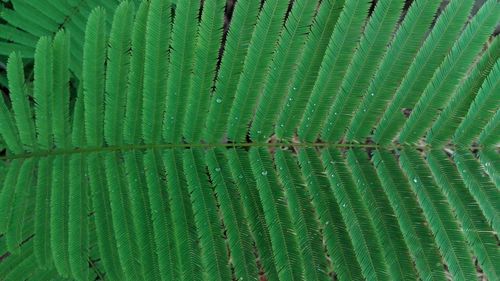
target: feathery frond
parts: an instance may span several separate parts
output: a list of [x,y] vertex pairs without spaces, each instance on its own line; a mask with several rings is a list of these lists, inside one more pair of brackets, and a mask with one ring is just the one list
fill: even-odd
[[323,140],[331,142],[337,142],[344,134],[345,130],[349,123],[353,114],[366,92],[370,81],[379,64],[381,59],[385,52],[384,46],[388,45],[395,29],[396,24],[403,6],[404,2],[399,0],[380,0],[377,3],[373,12],[364,28],[363,36],[350,63],[334,101],[321,136]]
[[439,66],[457,38],[463,26],[466,21],[474,1],[470,0],[453,1],[447,5],[445,9],[438,17],[435,24],[417,54],[401,83],[395,93],[388,107],[379,121],[374,134],[374,139],[377,143],[386,144],[390,143],[399,132],[406,120],[404,110],[412,110]]
[[401,131],[398,142],[407,143],[415,142],[426,130],[433,120],[439,108],[443,106],[450,98],[451,93],[453,93],[459,80],[477,55],[500,19],[500,6],[497,1],[493,0],[486,2],[480,10],[466,27],[439,68],[435,72],[433,77],[430,81]]
[[369,6],[369,1],[363,0],[358,0],[354,1],[347,1],[343,9],[337,22],[321,64],[321,67],[314,85],[310,99],[307,101],[307,105],[298,130],[298,135],[302,141],[312,142],[316,140],[318,134],[323,126],[330,107],[340,87],[356,48],[361,36],[362,27],[365,22]]
[[0,237],[0,280],[281,280],[452,280],[499,279],[498,255],[500,162],[498,30],[500,4],[495,0],[412,1],[394,0],[265,0],[211,1],[129,0],[125,1],[33,0],[3,0],[0,5]]
[[229,114],[227,134],[228,138],[236,142],[240,142],[245,140],[248,129],[248,127],[260,95],[266,81],[265,76],[270,74],[270,67],[275,49],[278,43],[278,39],[285,29],[282,25],[288,5],[288,1],[270,0],[265,1],[261,10],[250,42],[248,46],[248,53],[246,57],[242,72],[240,76],[233,103]]

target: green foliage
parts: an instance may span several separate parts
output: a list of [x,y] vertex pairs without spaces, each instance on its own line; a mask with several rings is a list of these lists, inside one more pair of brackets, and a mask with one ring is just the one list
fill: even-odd
[[372,7],[369,0],[295,0],[237,1],[233,10],[227,1],[179,1],[161,0],[139,1],[13,0],[3,1],[0,28],[0,62],[6,61],[6,76],[0,77],[0,166],[0,280],[333,280],[476,280],[479,273],[489,280],[499,280],[498,233],[500,229],[499,83],[498,38],[491,35],[500,18],[500,5],[497,0],[488,0],[471,16],[474,0],[453,0],[437,14],[441,1],[415,0],[406,9],[404,0],[378,0]]

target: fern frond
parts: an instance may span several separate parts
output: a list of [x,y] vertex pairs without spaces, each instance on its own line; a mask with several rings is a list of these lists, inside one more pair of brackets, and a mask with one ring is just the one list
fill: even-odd
[[[78,280],[85,280],[89,278],[90,274],[88,267],[88,259],[90,255],[90,247],[91,241],[89,237],[91,225],[91,220],[89,216],[91,208],[91,198],[89,180],[87,177],[88,172],[86,158],[86,154],[73,154],[69,161],[69,190],[67,193],[69,203],[68,218],[68,258],[71,275]],[[71,135],[72,144],[77,147],[81,147],[84,142],[84,129],[83,96],[83,91],[80,89],[75,103],[73,123],[73,131]],[[67,136],[62,136],[65,140],[70,138]],[[55,243],[52,240],[44,243]],[[40,162],[45,161],[43,157]],[[50,162],[54,160],[49,158]],[[47,200],[45,204],[51,201]],[[75,201],[79,203],[73,204]]]
[[127,91],[127,81],[130,64],[131,34],[130,30],[133,20],[135,7],[129,2],[125,1],[120,4],[116,10],[110,33],[106,66],[105,94],[104,127],[104,137],[108,145],[120,145],[123,141],[123,129],[122,124],[124,116],[124,108],[126,104],[125,95]]
[[298,62],[297,70],[291,74],[291,82],[286,90],[287,96],[286,103],[281,106],[281,111],[279,114],[276,125],[275,132],[279,139],[291,139],[292,135],[295,131],[305,110],[305,107],[310,96],[319,72],[322,60],[325,54],[329,41],[341,12],[344,5],[344,1],[322,1],[315,17],[313,21],[311,29],[305,44],[303,52]]
[[387,51],[381,61],[380,67],[376,71],[374,75],[359,107],[350,124],[346,136],[346,141],[359,141],[367,137],[392,97],[397,88],[400,84],[411,63],[418,51],[422,41],[434,17],[435,12],[440,3],[439,1],[429,0],[417,0],[412,3],[389,46]]
[[407,179],[399,167],[396,159],[388,151],[378,150],[374,152],[373,159],[377,172],[378,177],[395,213],[400,228],[419,275],[422,280],[441,280],[445,279],[445,273],[441,263],[441,257],[438,249],[420,206],[415,195],[412,191]]
[[50,224],[50,213],[51,211],[50,206],[51,196],[52,176],[53,170],[52,172],[53,157],[46,157],[39,160],[37,169],[36,194],[36,200],[34,212],[35,213],[34,224],[34,230],[36,234],[34,238],[34,253],[38,266],[44,269],[48,269],[53,267],[53,259],[51,249],[50,228],[46,227]]
[[308,36],[309,28],[312,23],[319,0],[298,0],[293,2],[293,6],[287,18],[284,28],[286,32],[282,32],[277,44],[271,64],[269,66],[269,74],[262,90],[255,112],[255,116],[252,121],[252,125],[250,129],[250,136],[253,141],[261,142],[267,139],[273,131],[277,116],[279,110],[283,104],[291,78],[291,74],[295,72],[297,63],[303,52],[306,40]]
[[[354,112],[358,107],[369,86],[371,80],[374,73],[377,69],[386,50],[384,47],[389,44],[391,38],[403,7],[404,1],[398,0],[382,0],[377,2],[375,9],[369,20],[364,28],[363,36],[350,63],[334,101],[327,120],[327,124],[323,129],[321,139],[331,142],[337,142],[342,138]],[[367,110],[363,108],[359,110]]]
[[5,214],[8,215],[7,222],[4,233],[6,241],[7,250],[12,253],[19,254],[21,250],[19,246],[24,239],[23,234],[23,228],[26,223],[28,223],[27,215],[33,211],[32,205],[30,203],[33,199],[34,192],[33,188],[34,184],[33,181],[35,177],[34,173],[37,163],[36,159],[29,159],[22,162],[12,191],[11,204],[12,211]]
[[481,169],[480,164],[469,151],[462,149],[457,151],[453,154],[453,158],[461,176],[470,192],[477,202],[488,222],[495,232],[500,231],[500,195],[497,188],[494,185],[488,178]]
[[340,280],[361,280],[362,278],[360,265],[359,265],[349,236],[344,222],[342,218],[339,206],[335,198],[318,155],[314,149],[299,149],[298,159],[307,184],[308,191],[312,199],[312,203],[317,211],[321,225],[327,250],[333,261],[333,265]]
[[35,101],[35,114],[36,118],[35,122],[37,134],[38,146],[41,149],[47,150],[52,148],[53,144],[52,127],[52,117],[54,110],[54,106],[53,102],[54,98],[53,93],[53,61],[52,40],[47,37],[42,37],[38,42],[35,53],[34,76],[35,80],[33,94]]
[[145,48],[147,23],[150,1],[142,1],[137,10],[132,29],[131,42],[131,56],[130,60],[128,84],[125,101],[125,114],[123,128],[123,138],[125,143],[129,144],[140,143],[141,141],[141,123],[144,81],[145,65]]
[[55,36],[53,43],[53,91],[52,95],[53,97],[52,104],[54,109],[57,108],[57,114],[53,114],[51,127],[52,127],[55,146],[59,148],[70,148],[70,140],[69,135],[71,134],[70,117],[70,90],[69,86],[70,76],[69,66],[70,60],[70,35],[64,31],[60,31]]
[[184,3],[176,8],[170,43],[171,45],[169,69],[169,75],[167,83],[166,110],[164,118],[164,123],[163,138],[168,143],[176,143],[182,140],[182,126],[184,122],[185,107],[187,98],[187,94],[190,90],[191,74],[193,70],[194,52],[198,36],[196,32],[198,24],[198,16],[200,5],[197,0],[184,0]]
[[274,252],[275,264],[278,271],[279,280],[303,280],[303,270],[300,264],[302,262],[298,247],[298,242],[292,224],[290,215],[281,186],[278,182],[276,173],[272,166],[272,161],[269,152],[262,148],[252,148],[249,153],[250,162],[261,200],[272,243],[272,248]]
[[[169,215],[171,208],[164,178],[165,173],[160,152],[156,150],[147,150],[143,158],[146,176],[146,180],[151,212],[151,219],[153,223],[154,237],[156,248],[155,253],[157,256],[159,265],[160,277],[163,280],[176,280],[178,273],[178,261],[175,255],[175,244],[172,233],[172,220]],[[152,2],[151,7],[154,7]]]
[[272,243],[267,222],[266,223],[265,215],[258,190],[255,188],[256,182],[252,172],[249,157],[247,152],[241,149],[230,149],[228,152],[228,162],[231,172],[233,178],[238,187],[241,194],[243,206],[245,211],[245,215],[250,227],[266,277],[272,280],[278,280],[278,275],[272,250]]
[[118,254],[117,243],[113,228],[110,206],[109,205],[109,196],[106,187],[106,179],[103,160],[103,155],[96,153],[87,155],[87,167],[89,178],[89,184],[91,192],[92,211],[94,209],[93,222],[96,227],[96,236],[98,251],[100,257],[107,276],[113,280],[123,280],[124,277],[121,265],[119,259],[115,258],[119,256]]
[[198,28],[194,62],[189,91],[188,90],[187,106],[184,116],[183,134],[185,139],[189,142],[200,142],[208,113],[209,103],[213,85],[216,75],[216,69],[219,52],[223,35],[223,25],[224,19],[221,12],[224,8],[225,1],[220,0],[214,1],[206,1],[204,4],[200,23]]
[[302,257],[304,272],[304,278],[307,280],[328,280],[327,271],[327,262],[323,254],[322,239],[316,219],[316,214],[311,203],[303,180],[300,174],[298,166],[290,151],[278,150],[275,155],[275,161],[277,166],[279,178],[284,187],[293,223],[297,234],[299,245],[299,250]]
[[252,241],[245,217],[244,215],[239,193],[237,188],[232,181],[232,177],[224,150],[220,149],[207,151],[206,158],[211,180],[214,185],[216,194],[227,231],[228,241],[231,259],[235,272],[235,276],[237,280],[257,280],[258,276],[257,268],[252,251]]
[[457,280],[470,280],[474,279],[476,274],[472,260],[462,232],[448,205],[444,203],[446,199],[436,184],[427,165],[417,151],[404,149],[400,157],[400,165],[410,181],[412,189],[417,196],[418,200],[427,219],[443,258],[446,263],[453,278]]
[[13,117],[5,102],[5,100],[2,93],[0,97],[0,121],[2,125],[0,128],[0,135],[5,143],[6,147],[11,153],[15,154],[19,154],[23,152],[24,148],[22,147],[17,126]]
[[76,280],[89,280],[89,275],[88,260],[90,242],[88,238],[90,221],[89,216],[89,187],[86,175],[87,171],[85,157],[83,154],[74,154],[69,161],[69,176],[71,179],[69,186],[68,199],[70,203],[68,213],[68,256],[71,274]]
[[[112,14],[120,1],[116,0],[71,1],[65,0],[55,0],[49,1],[37,0],[23,1],[12,1],[13,7],[3,9],[1,14],[2,22],[0,25],[0,53],[7,55],[14,51],[21,52],[24,58],[33,58],[35,51],[34,47],[39,37],[47,36],[51,36],[62,30],[66,30],[72,45],[69,54],[71,57],[70,67],[72,71],[78,78],[82,78],[82,68],[84,43],[85,27],[87,19],[92,10],[98,6],[103,6],[107,13]],[[111,22],[111,17],[106,20],[108,27]]]
[[69,184],[69,157],[66,155],[57,155],[52,162],[52,185],[50,207],[50,237],[51,241],[50,242],[54,264],[58,274],[65,277],[69,277],[71,273],[69,262],[68,226],[69,218],[68,214],[69,204],[69,191],[67,187]]
[[85,123],[86,140],[88,145],[97,147],[102,145],[104,142],[103,136],[104,132],[104,121],[105,83],[105,63],[107,50],[106,45],[107,40],[105,20],[106,15],[104,9],[100,8],[96,8],[90,15],[86,28],[84,50],[83,74],[82,75],[83,79]]
[[417,141],[425,132],[432,123],[441,106],[442,108],[450,98],[450,95],[455,91],[456,86],[467,70],[469,66],[473,61],[492,32],[500,19],[500,4],[495,0],[491,0],[486,2],[465,29],[442,64],[437,70],[422,94],[422,96],[416,105],[401,132],[399,138],[399,142],[404,143],[412,143]]
[[176,241],[177,256],[179,263],[179,269],[182,280],[202,280],[203,275],[196,273],[202,271],[200,257],[201,251],[198,242],[197,230],[193,210],[191,203],[187,182],[186,182],[184,169],[182,165],[182,152],[179,150],[170,149],[165,151],[163,161],[165,165],[169,187],[168,191],[171,207],[171,212],[174,234]]
[[426,141],[434,147],[439,147],[444,145],[444,143],[450,139],[465,115],[482,84],[484,80],[488,75],[496,62],[500,53],[500,41],[499,37],[495,37],[494,41],[490,47],[485,52],[476,64],[470,74],[465,79],[457,90],[456,94],[452,96],[450,101],[429,130],[427,134]]
[[323,164],[328,174],[328,179],[330,183],[344,221],[351,240],[364,277],[370,280],[388,280],[389,278],[387,267],[387,262],[383,256],[381,246],[375,238],[375,230],[373,225],[373,221],[369,218],[365,203],[361,199],[359,194],[354,188],[355,184],[339,151],[335,149],[325,149],[321,151]]
[[383,245],[382,250],[383,254],[388,266],[388,272],[394,280],[413,280],[417,279],[416,274],[411,263],[411,259],[393,211],[390,207],[390,203],[385,194],[381,183],[378,179],[374,168],[369,161],[368,156],[365,152],[359,149],[352,149],[347,154],[347,159],[355,180],[358,192],[370,211],[369,213],[374,225],[380,245]]
[[154,228],[151,219],[151,212],[147,189],[145,188],[146,184],[145,176],[143,173],[144,168],[142,165],[142,153],[134,151],[125,152],[123,156],[124,160],[125,172],[128,182],[126,188],[130,198],[130,211],[137,243],[138,255],[137,259],[142,270],[138,270],[137,275],[147,277],[148,280],[158,280],[160,276],[158,260],[157,256],[150,254],[155,252]]
[[248,53],[245,59],[243,70],[240,76],[234,100],[232,104],[229,116],[227,134],[228,138],[235,142],[240,142],[246,139],[249,123],[252,118],[256,105],[264,85],[266,76],[270,70],[268,69],[272,61],[273,53],[275,53],[278,39],[283,30],[282,25],[288,5],[288,1],[270,0],[264,2],[263,6],[250,42],[248,48]]
[[231,273],[229,267],[228,255],[222,239],[220,223],[217,213],[216,201],[206,173],[202,150],[193,149],[184,151],[183,158],[187,182],[191,197],[191,201],[193,206],[195,222],[197,227],[202,253],[202,260],[204,271],[204,279],[211,280],[227,280],[231,279]]
[[491,32],[500,19],[498,0],[450,0],[377,0],[268,0],[264,1],[90,0],[2,0],[0,20],[0,261],[0,280],[263,280],[447,280],[499,279],[498,243],[500,194],[498,82],[499,72],[497,34]]
[[490,73],[484,82],[481,88],[470,107],[462,122],[458,127],[453,137],[453,143],[464,146],[464,147],[470,144],[479,134],[487,124],[487,123],[493,116],[498,108],[500,108],[500,98],[498,94],[500,91],[500,62],[498,59]]
[[161,138],[161,134],[166,95],[166,89],[162,83],[168,79],[168,52],[169,46],[171,14],[170,7],[170,1],[166,0],[152,0],[149,6],[149,12],[147,22],[145,43],[146,45],[144,67],[144,82],[142,109],[142,135],[145,143],[158,143]]
[[104,158],[107,183],[107,189],[109,196],[113,230],[114,230],[117,243],[118,253],[118,257],[122,266],[126,278],[130,280],[137,280],[140,271],[138,261],[134,257],[138,255],[136,240],[136,235],[133,227],[133,223],[130,209],[129,196],[123,180],[123,173],[120,167],[121,163],[115,153],[107,153]]
[[496,261],[500,260],[500,253],[494,250],[496,247],[496,240],[489,226],[478,205],[467,189],[463,182],[459,181],[460,176],[456,168],[444,153],[439,151],[431,151],[427,156],[427,161],[431,170],[439,185],[447,197],[459,221],[464,232],[464,235],[478,260],[481,267],[485,272],[489,280],[495,280],[499,278],[500,270],[494,265]]
[[389,144],[399,132],[406,120],[405,116],[402,111],[405,109],[412,109],[415,105],[429,82],[433,76],[434,72],[439,66],[457,38],[466,21],[473,4],[474,0],[466,0],[462,1],[452,1],[438,17],[434,26],[421,47],[398,88],[392,100],[379,121],[374,134],[374,140],[380,144]]
[[335,25],[335,28],[328,44],[316,81],[312,90],[311,96],[308,102],[298,130],[298,134],[300,139],[307,142],[313,142],[322,128],[330,106],[341,84],[362,33],[362,28],[368,14],[369,5],[369,1],[365,0],[358,0],[354,1],[346,1],[345,5]]
[[249,50],[246,46],[250,44],[258,17],[260,7],[252,0],[238,0],[235,5],[234,14],[229,28],[219,71],[215,83],[215,89],[212,97],[210,100],[209,111],[203,135],[204,140],[209,143],[214,143],[221,140],[226,131],[228,124],[228,117],[230,113],[227,109],[232,105],[237,89],[239,80],[244,68],[244,62]]
[[25,150],[32,151],[36,149],[36,135],[35,128],[32,116],[32,111],[29,102],[27,89],[25,83],[25,79],[23,65],[20,54],[18,53],[12,53],[9,57],[7,68],[7,75],[9,82],[10,97],[12,104],[12,109],[18,130],[21,143]]

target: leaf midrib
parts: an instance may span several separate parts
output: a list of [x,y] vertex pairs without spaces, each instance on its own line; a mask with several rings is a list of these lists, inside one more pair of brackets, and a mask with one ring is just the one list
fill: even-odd
[[[40,150],[15,154],[0,156],[0,161],[8,161],[16,159],[27,159],[33,157],[45,157],[63,155],[82,154],[86,154],[106,152],[146,150],[155,149],[173,149],[177,148],[181,149],[200,148],[243,148],[260,147],[275,148],[283,147],[306,148],[328,148],[351,149],[355,148],[370,149],[378,149],[390,151],[399,150],[406,148],[411,148],[426,151],[436,150],[437,149],[442,150],[444,147],[433,147],[428,144],[423,145],[413,144],[404,144],[392,143],[388,144],[364,143],[354,143],[314,142],[288,142],[282,141],[280,142],[268,142],[222,143],[163,143],[141,144],[125,144],[109,146],[87,147],[57,148],[46,150]],[[449,144],[446,148],[453,150],[459,149],[484,150],[489,148],[479,145],[474,145],[463,147],[457,144]]]

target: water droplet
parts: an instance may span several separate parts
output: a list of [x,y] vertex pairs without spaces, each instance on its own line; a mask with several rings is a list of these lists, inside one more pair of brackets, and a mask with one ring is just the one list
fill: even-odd
[[284,127],[284,124],[282,124],[278,125],[282,128]]
[[334,115],[338,115],[338,113],[336,112],[334,112]]
[[415,177],[413,180],[414,183],[417,183],[418,181]]
[[259,130],[258,129],[257,134],[261,134],[262,132],[263,131]]
[[221,98],[217,98],[216,101],[216,102],[220,104],[221,102],[222,104],[222,99]]
[[294,87],[293,86],[293,90],[296,90],[298,88]]
[[221,170],[221,168],[220,167],[216,167],[215,170],[215,171],[220,172]]
[[327,221],[326,220],[325,225],[328,225],[329,223],[329,221]]
[[345,202],[342,206],[344,209],[346,206]]
[[372,96],[373,96],[376,94],[374,93],[369,94]]
[[265,170],[260,173],[264,176],[267,176],[268,172]]

